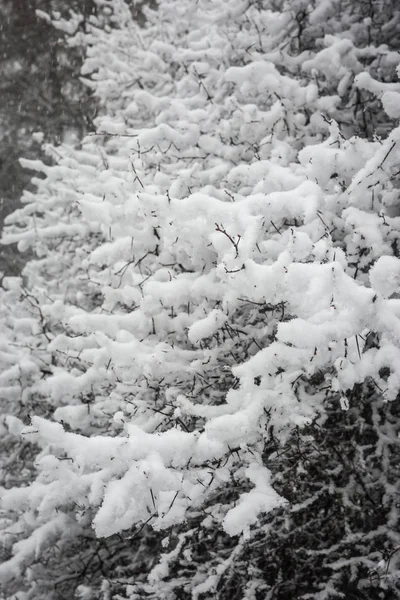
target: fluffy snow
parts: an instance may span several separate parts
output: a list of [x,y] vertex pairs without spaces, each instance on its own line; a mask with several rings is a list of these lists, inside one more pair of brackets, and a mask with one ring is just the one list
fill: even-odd
[[[352,409],[346,393],[359,383],[375,380],[385,401],[395,401],[400,383],[399,231],[397,174],[400,160],[400,128],[372,141],[357,134],[360,116],[347,106],[359,88],[375,96],[391,119],[400,118],[400,83],[380,83],[364,70],[362,56],[351,38],[331,34],[319,37],[314,50],[287,52],[288,40],[297,24],[289,14],[259,8],[250,2],[194,2],[161,0],[147,27],[140,30],[123,2],[114,1],[116,28],[88,27],[87,34],[78,29],[79,18],[57,26],[76,35],[88,47],[84,73],[101,106],[93,132],[81,141],[81,147],[46,148],[51,161],[22,160],[22,165],[40,174],[35,178],[36,192],[25,192],[22,208],[9,218],[3,240],[34,251],[21,279],[5,280],[0,311],[0,390],[5,413],[0,432],[32,446],[32,471],[28,482],[1,490],[1,507],[20,527],[20,539],[10,542],[10,557],[0,568],[1,582],[17,576],[69,530],[77,539],[90,526],[99,538],[140,531],[146,523],[157,531],[185,525],[204,513],[204,524],[212,514],[214,526],[243,541],[269,512],[287,503],[275,490],[264,452],[269,431],[283,444],[292,431],[324,415],[328,398],[347,411]],[[311,26],[318,28],[332,13],[334,3],[322,0],[309,8]],[[167,577],[172,554],[165,552],[149,578],[153,583]],[[214,592],[218,573],[195,585],[194,597]],[[79,587],[80,598],[88,597],[88,589]],[[323,378],[323,386],[312,382],[315,375]],[[372,332],[380,342],[368,344]],[[259,19],[265,28],[260,42]]]

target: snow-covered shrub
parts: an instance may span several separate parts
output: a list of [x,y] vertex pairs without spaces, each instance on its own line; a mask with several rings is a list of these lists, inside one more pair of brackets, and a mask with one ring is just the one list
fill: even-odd
[[[369,50],[371,73],[385,80],[370,90],[377,104],[391,77],[397,51],[381,44],[381,30],[372,28],[368,39],[357,22],[367,9],[364,2],[338,3],[161,0],[141,30],[122,1],[102,2],[110,24],[94,20],[86,33],[77,30],[75,42],[88,45],[83,75],[103,107],[94,131],[77,147],[48,148],[56,164],[25,163],[45,175],[35,179],[37,193],[25,193],[25,207],[10,217],[4,240],[33,248],[37,256],[3,294],[7,314],[5,359],[13,364],[5,373],[17,390],[9,407],[6,388],[0,387],[5,429],[31,445],[27,478],[3,486],[1,497],[6,557],[0,571],[7,598],[71,598],[71,589],[81,598],[289,598],[341,597],[349,591],[396,595],[397,493],[396,469],[398,436],[396,405],[400,379],[399,340],[398,176],[400,129],[391,127],[392,104],[383,98],[373,121],[360,130],[359,112],[351,110],[352,96],[367,83],[365,56]],[[398,16],[390,2],[385,8],[395,29]],[[29,425],[20,416],[28,402]],[[388,136],[372,139],[373,127]],[[392,558],[379,566],[379,552]]]

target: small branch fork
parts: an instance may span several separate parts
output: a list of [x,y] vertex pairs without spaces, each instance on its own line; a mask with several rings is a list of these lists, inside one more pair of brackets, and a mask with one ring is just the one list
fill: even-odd
[[238,247],[241,239],[241,235],[239,234],[237,235],[237,239],[233,238],[230,234],[229,235],[223,226],[218,224],[219,223],[215,223],[215,227],[216,231],[223,233],[229,240],[231,242],[235,249],[235,258],[237,258],[239,254],[239,252]]

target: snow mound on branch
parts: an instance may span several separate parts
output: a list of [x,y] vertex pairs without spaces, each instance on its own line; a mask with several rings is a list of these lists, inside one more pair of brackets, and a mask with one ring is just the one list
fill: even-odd
[[382,256],[377,261],[372,268],[370,272],[369,277],[372,288],[382,296],[387,298],[400,291],[400,260],[393,256]]

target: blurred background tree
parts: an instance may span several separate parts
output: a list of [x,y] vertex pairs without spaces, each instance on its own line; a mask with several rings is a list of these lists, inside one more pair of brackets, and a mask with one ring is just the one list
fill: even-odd
[[[19,162],[21,156],[29,158],[43,157],[40,140],[55,143],[63,141],[73,143],[86,131],[95,107],[87,89],[79,78],[82,56],[79,48],[70,48],[66,42],[65,35],[36,14],[37,9],[49,13],[56,11],[63,13],[76,7],[87,19],[96,9],[94,0],[70,0],[66,3],[62,0],[3,0],[0,4],[0,91],[2,99],[0,110],[0,230],[3,226],[4,218],[18,206],[22,190],[28,187],[32,173],[23,169]],[[19,274],[25,259],[12,247],[0,246],[0,270],[10,274]]]

